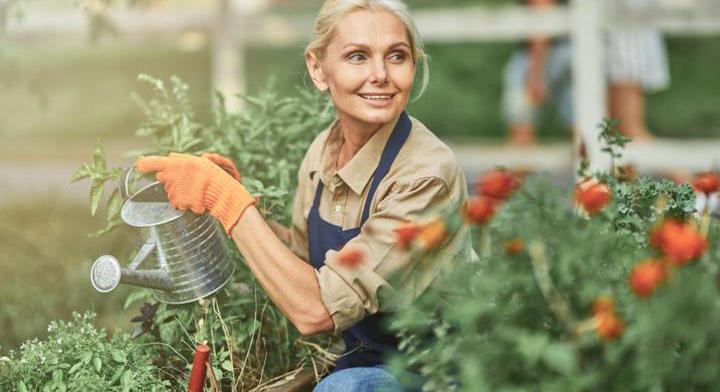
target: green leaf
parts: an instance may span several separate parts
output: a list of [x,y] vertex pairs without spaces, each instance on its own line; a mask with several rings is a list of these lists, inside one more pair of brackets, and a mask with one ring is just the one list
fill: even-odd
[[543,353],[549,339],[547,335],[541,334],[524,333],[519,336],[517,342],[519,351],[529,364],[535,363]]
[[17,392],[29,392],[29,390],[25,383],[23,381],[19,381],[17,385]]
[[225,370],[232,373],[233,372],[233,368],[232,363],[228,360],[227,360],[222,363],[221,367]]
[[88,352],[84,354],[81,360],[81,362],[85,365],[89,364],[93,357],[93,352]]
[[104,150],[102,146],[97,142],[94,152],[94,165],[96,171],[101,173],[105,172],[106,168],[106,159]]
[[162,342],[170,344],[170,343],[174,342],[175,338],[177,335],[177,330],[174,324],[174,321],[173,321],[159,325],[159,329],[160,337]]
[[127,297],[123,306],[123,309],[128,309],[131,305],[140,300],[144,300],[149,299],[152,297],[150,290],[142,289],[138,289],[131,292]]
[[109,382],[109,385],[113,385],[117,383],[120,379],[120,378],[123,373],[125,369],[125,366],[122,366],[116,370]]
[[91,173],[91,169],[87,163],[84,163],[83,165],[78,168],[72,176],[70,180],[72,182],[76,182],[82,179],[90,177]]
[[123,364],[127,363],[127,358],[125,353],[117,349],[114,349],[110,351],[110,352],[112,359],[117,362]]
[[94,366],[97,373],[100,373],[102,366],[102,360],[97,356],[96,355],[93,359]]
[[131,390],[133,377],[133,372],[129,369],[124,371],[122,375],[121,380],[122,391],[124,392],[128,392]]
[[216,379],[218,380],[222,379],[222,370],[216,367],[212,367],[213,373],[214,374]]
[[57,385],[62,382],[63,376],[63,374],[61,370],[54,370],[52,374],[52,380],[53,384]]
[[548,345],[545,349],[542,356],[543,362],[549,367],[565,376],[571,375],[575,372],[577,363],[576,353],[572,345],[565,343],[554,343]]
[[90,203],[91,215],[95,215],[102,197],[104,186],[104,181],[97,180],[92,183],[90,198]]
[[83,365],[83,362],[81,361],[72,366],[68,372],[69,374],[73,374],[79,370]]
[[120,197],[119,190],[115,189],[112,193],[109,199],[107,207],[107,218],[108,224],[119,215],[122,205],[122,198]]

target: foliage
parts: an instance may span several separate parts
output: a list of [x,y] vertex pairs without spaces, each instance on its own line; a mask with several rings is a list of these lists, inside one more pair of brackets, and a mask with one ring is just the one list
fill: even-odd
[[[147,117],[135,134],[149,140],[147,149],[132,154],[163,155],[173,152],[196,154],[205,151],[221,153],[234,161],[243,173],[243,182],[252,194],[260,198],[259,207],[268,218],[287,221],[290,214],[290,197],[296,185],[298,166],[313,137],[325,127],[335,115],[327,98],[302,90],[299,97],[278,97],[271,87],[258,97],[245,97],[246,109],[239,113],[226,113],[222,96],[217,95],[211,123],[204,124],[196,120],[190,103],[188,86],[175,76],[168,82],[141,74],[140,80],[151,85],[154,93],[150,98],[134,96]],[[269,382],[275,377],[315,360],[317,345],[304,345],[297,341],[299,335],[257,284],[234,245],[229,242],[228,247],[238,264],[234,280],[210,298],[186,305],[156,304],[150,290],[136,290],[127,297],[125,308],[142,302],[142,315],[133,320],[141,323],[133,335],[144,335],[161,344],[155,364],[181,374],[197,343],[208,342],[212,348],[213,374],[221,388],[241,391],[255,388]],[[107,181],[116,182],[125,171],[119,168],[107,168],[102,148],[96,147],[94,162],[80,166],[73,180],[92,179],[91,189],[102,188]],[[119,224],[119,199],[114,192],[108,203],[107,225],[103,232],[109,232]],[[91,212],[97,210],[96,191],[91,191]]]
[[131,339],[129,335],[119,331],[110,335],[103,329],[97,330],[94,325],[95,317],[93,313],[78,314],[74,312],[72,321],[54,321],[48,325],[48,337],[44,340],[35,339],[24,344],[17,353],[11,351],[8,357],[0,357],[0,390],[21,392],[36,391],[50,392],[59,391],[83,392],[90,391],[168,391],[173,384],[168,380],[162,380],[162,370],[153,364],[153,347]]
[[237,114],[225,112],[223,96],[217,94],[210,125],[202,125],[195,122],[188,94],[188,86],[178,78],[172,77],[169,90],[162,81],[142,74],[140,79],[153,85],[156,96],[149,100],[136,99],[144,110],[147,120],[137,131],[138,136],[151,138],[151,147],[140,153],[163,155],[172,152],[196,153],[210,151],[222,154],[233,160],[242,171],[244,183],[251,193],[260,197],[260,207],[273,218],[283,219],[289,217],[289,198],[297,183],[297,169],[313,136],[327,126],[334,116],[331,104],[325,97],[307,90],[298,89],[299,97],[279,97],[271,85],[256,97],[243,96],[248,108]]
[[[709,390],[719,382],[715,366],[720,335],[716,327],[720,317],[717,265],[720,261],[720,249],[712,239],[718,236],[717,223],[709,229],[710,247],[702,258],[682,268],[668,268],[667,283],[659,287],[652,296],[643,299],[633,293],[628,283],[631,268],[647,258],[664,259],[648,243],[648,235],[660,221],[668,217],[695,222],[695,194],[689,186],[648,178],[620,181],[608,176],[601,176],[612,190],[611,202],[600,212],[590,216],[567,203],[568,195],[543,177],[529,177],[509,201],[505,202],[488,225],[476,227],[480,245],[480,262],[462,264],[441,278],[417,301],[396,315],[391,327],[400,334],[402,355],[392,358],[393,367],[422,374],[426,391],[554,391],[609,390],[614,391]],[[618,324],[612,335],[602,330],[601,317],[591,310],[597,298],[609,298]],[[506,243],[525,244],[511,252]]]

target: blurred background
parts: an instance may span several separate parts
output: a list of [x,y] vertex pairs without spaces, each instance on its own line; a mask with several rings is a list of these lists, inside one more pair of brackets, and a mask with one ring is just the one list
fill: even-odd
[[[15,348],[25,339],[44,335],[49,320],[69,317],[71,310],[94,309],[105,326],[127,328],[136,309],[121,310],[127,291],[123,288],[108,295],[96,294],[88,280],[89,265],[99,254],[122,254],[135,243],[123,229],[99,238],[87,235],[104,227],[104,216],[91,217],[88,208],[89,182],[69,183],[72,174],[82,162],[90,161],[97,141],[107,148],[109,165],[129,166],[133,160],[126,153],[143,145],[134,135],[144,116],[131,96],[148,94],[148,87],[136,79],[141,72],[164,80],[175,74],[190,85],[193,104],[200,122],[209,118],[212,90],[253,95],[271,83],[282,94],[294,94],[297,88],[309,88],[302,53],[321,0],[33,0],[0,0],[0,169],[0,347],[4,350]],[[431,58],[430,86],[422,98],[411,104],[408,110],[456,150],[469,178],[499,163],[546,171],[572,181],[574,149],[572,136],[554,104],[540,105],[536,128],[537,144],[519,147],[508,143],[502,105],[504,72],[511,57],[530,37],[539,35],[586,42],[571,64],[576,75],[589,75],[576,103],[581,134],[593,135],[588,120],[598,123],[606,107],[601,64],[593,64],[593,47],[603,40],[603,31],[622,25],[654,26],[663,36],[669,73],[669,87],[645,96],[645,121],[655,139],[629,146],[631,163],[645,172],[675,175],[719,168],[720,157],[720,0],[656,0],[653,5],[620,15],[603,11],[599,0],[577,0],[539,13],[514,0],[408,0]],[[229,100],[231,110],[242,104]]]

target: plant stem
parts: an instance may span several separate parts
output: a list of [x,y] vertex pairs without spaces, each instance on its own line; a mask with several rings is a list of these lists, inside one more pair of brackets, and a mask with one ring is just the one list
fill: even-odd
[[488,227],[482,227],[480,235],[480,251],[481,255],[480,255],[483,259],[491,255],[492,247],[492,240],[490,231]]
[[537,241],[530,242],[529,251],[535,279],[550,309],[565,326],[568,331],[574,331],[576,323],[572,315],[568,304],[556,288],[549,274],[549,267],[547,263],[544,243]]
[[[709,229],[711,221],[711,215],[708,207],[708,203],[705,204],[701,218],[700,229],[700,233],[704,238],[708,239]],[[709,256],[709,252],[705,252],[700,261],[703,266],[707,269],[710,274],[714,276],[718,273],[718,269],[717,265],[711,262]],[[708,201],[709,203],[709,196]]]

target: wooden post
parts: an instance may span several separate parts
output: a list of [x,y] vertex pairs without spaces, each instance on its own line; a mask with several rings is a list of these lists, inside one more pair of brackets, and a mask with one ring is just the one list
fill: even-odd
[[241,110],[242,104],[235,94],[245,93],[245,84],[241,75],[244,75],[244,63],[241,55],[242,50],[234,32],[234,0],[219,0],[218,12],[213,30],[212,65],[211,73],[213,94],[216,91],[221,93],[225,98],[226,111],[235,112]]
[[575,154],[579,154],[581,142],[584,142],[591,171],[609,171],[610,160],[606,153],[602,153],[598,137],[600,130],[597,126],[607,114],[607,96],[604,59],[603,30],[602,26],[603,16],[602,0],[571,0],[571,36],[573,48],[573,83],[575,124],[577,128],[574,139]]
[[238,33],[237,25],[242,23],[254,13],[260,12],[267,4],[267,0],[219,0],[219,5],[216,25],[214,29],[212,56],[212,85],[214,90],[222,93],[225,98],[226,109],[231,112],[242,111],[243,101],[237,97],[237,94],[243,94],[247,93],[245,54],[245,38]]

